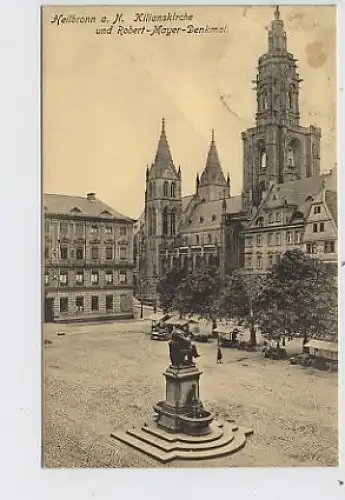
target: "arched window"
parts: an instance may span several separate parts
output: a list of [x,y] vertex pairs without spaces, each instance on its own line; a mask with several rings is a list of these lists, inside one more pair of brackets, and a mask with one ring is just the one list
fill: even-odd
[[171,184],[171,198],[175,198],[176,196],[176,185],[173,181]]
[[167,181],[165,181],[163,185],[163,195],[164,197],[168,197],[168,192],[169,186]]
[[294,108],[293,107],[293,93],[291,88],[288,92],[287,97],[287,107],[290,109]]
[[163,229],[163,235],[167,235],[168,233],[168,220],[169,216],[168,215],[168,210],[166,206],[163,211],[162,217]]
[[288,148],[287,155],[287,162],[288,166],[293,167],[295,166],[294,150],[293,149],[290,145]]
[[157,213],[155,208],[153,208],[152,211],[152,235],[156,235],[157,229]]
[[174,208],[171,213],[171,217],[170,224],[171,222],[170,232],[171,230],[171,235],[175,235],[176,233],[176,212]]
[[267,157],[266,152],[264,148],[261,148],[260,151],[260,168],[261,170],[265,170],[267,166]]

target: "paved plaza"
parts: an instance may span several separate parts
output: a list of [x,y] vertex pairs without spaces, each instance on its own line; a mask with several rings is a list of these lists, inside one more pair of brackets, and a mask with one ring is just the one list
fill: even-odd
[[[162,374],[169,362],[167,343],[149,340],[150,321],[137,320],[98,324],[68,325],[44,324],[44,339],[53,342],[44,346],[44,433],[43,454],[45,467],[160,467],[164,466],[110,438],[110,433],[116,429],[136,427],[150,422],[153,414],[152,406],[164,397],[165,383]],[[203,372],[200,383],[201,397],[207,409],[216,413],[219,418],[228,417],[252,429],[254,433],[248,440],[245,448],[233,456],[201,462],[176,461],[167,466],[171,467],[308,466],[336,466],[338,454],[337,431],[337,374],[321,372],[290,365],[287,361],[270,361],[258,353],[249,353],[232,349],[223,349],[223,364],[216,364],[216,343],[197,344],[201,355],[197,364]]]

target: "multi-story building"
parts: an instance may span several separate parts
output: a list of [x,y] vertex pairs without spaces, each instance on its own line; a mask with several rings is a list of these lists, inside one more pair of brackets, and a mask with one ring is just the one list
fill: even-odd
[[297,247],[328,262],[337,262],[337,188],[336,169],[327,175],[320,172],[320,147],[321,129],[312,125],[305,127],[300,124],[299,95],[300,78],[297,67],[297,61],[288,50],[286,32],[277,6],[268,34],[268,51],[259,58],[256,85],[257,107],[254,126],[242,133],[243,149],[243,190],[240,196],[231,196],[230,176],[224,177],[213,132],[205,166],[200,179],[197,175],[194,194],[182,197],[182,171],[175,167],[167,140],[164,120],[154,162],[146,172],[145,210],[141,216],[136,235],[137,274],[141,292],[146,299],[157,300],[156,284],[172,265],[184,266],[191,271],[204,264],[219,266],[221,271],[227,273],[237,268],[256,273],[267,272],[287,249]]
[[246,225],[242,232],[245,243],[244,249],[245,259],[245,271],[249,273],[266,273],[275,264],[279,262],[281,255],[290,249],[299,248],[314,257],[328,263],[337,263],[337,211],[336,170],[329,173],[307,179],[288,182],[279,185],[272,182],[266,191],[262,193],[262,200],[258,208]]
[[44,308],[46,321],[92,320],[118,318],[133,318],[133,220],[119,213],[96,198],[95,193],[89,193],[85,198],[81,197],[53,194],[44,194]]

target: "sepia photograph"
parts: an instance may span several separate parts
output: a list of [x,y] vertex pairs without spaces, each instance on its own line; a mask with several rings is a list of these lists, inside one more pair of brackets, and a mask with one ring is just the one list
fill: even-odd
[[337,7],[288,5],[244,6],[46,6],[41,7],[42,321],[42,468],[139,468],[338,467],[338,193],[337,132]]

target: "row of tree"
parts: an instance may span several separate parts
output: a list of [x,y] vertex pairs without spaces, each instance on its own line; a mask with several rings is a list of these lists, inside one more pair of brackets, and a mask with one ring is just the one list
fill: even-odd
[[186,274],[185,270],[174,266],[160,281],[158,287],[161,307],[166,311],[177,311],[182,316],[192,313],[211,320],[222,319],[233,320],[248,326],[251,331],[251,343],[256,344],[255,327],[259,326],[263,331],[277,335],[300,332],[306,336],[313,334],[335,334],[337,330],[337,294],[336,269],[325,264],[317,259],[312,258],[297,249],[286,252],[279,263],[265,276],[245,274],[238,269],[226,277],[221,277],[217,268],[213,267],[201,268],[191,274]]

